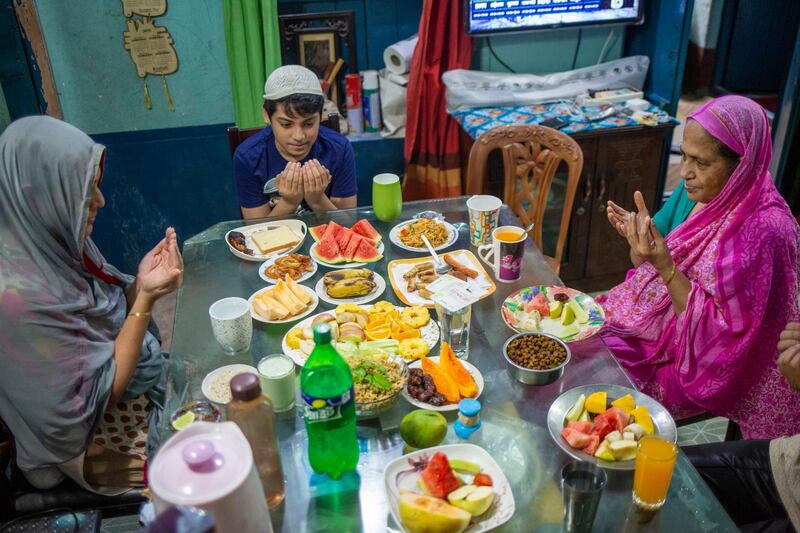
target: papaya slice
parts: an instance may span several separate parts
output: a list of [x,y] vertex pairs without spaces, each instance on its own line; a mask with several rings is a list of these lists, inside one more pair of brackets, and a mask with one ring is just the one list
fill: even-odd
[[435,386],[439,393],[443,395],[448,402],[456,403],[461,399],[458,385],[449,374],[443,371],[439,365],[432,361],[426,356],[421,357],[423,372],[431,375]]
[[467,398],[477,397],[478,391],[477,385],[469,372],[455,355],[448,343],[442,341],[442,344],[439,364],[443,371],[450,375],[457,384],[459,388],[460,396]]

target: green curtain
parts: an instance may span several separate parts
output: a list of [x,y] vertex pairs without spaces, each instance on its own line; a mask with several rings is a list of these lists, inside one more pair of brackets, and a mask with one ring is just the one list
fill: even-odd
[[236,123],[239,128],[249,128],[263,126],[265,122],[261,111],[263,103],[263,86],[268,75],[281,64],[278,17],[277,12],[277,0],[223,0],[224,25],[228,62],[231,80]]

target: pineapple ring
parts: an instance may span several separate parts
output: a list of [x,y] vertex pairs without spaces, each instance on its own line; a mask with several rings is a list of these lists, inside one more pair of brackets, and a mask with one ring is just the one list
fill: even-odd
[[430,315],[428,309],[423,306],[412,306],[403,309],[401,316],[404,323],[414,328],[420,328],[425,326],[430,320]]
[[409,339],[405,339],[401,341],[398,347],[398,353],[407,360],[416,360],[428,354],[430,350],[428,343],[424,340],[420,338],[413,338]]
[[343,304],[338,305],[335,311],[336,315],[347,312],[352,313],[363,313],[366,311],[359,306],[351,303]]
[[379,313],[386,313],[395,310],[395,306],[386,300],[375,303],[370,310],[370,314]]
[[299,349],[301,340],[303,336],[303,332],[302,328],[294,328],[287,333],[286,339],[286,343],[290,348],[295,349]]

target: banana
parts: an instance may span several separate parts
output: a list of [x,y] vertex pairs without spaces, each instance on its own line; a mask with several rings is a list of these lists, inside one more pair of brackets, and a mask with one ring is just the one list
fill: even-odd
[[324,277],[324,283],[326,286],[331,285],[339,281],[350,279],[360,279],[373,280],[373,274],[372,270],[364,268],[358,269],[346,269],[338,270],[326,273]]
[[328,295],[333,298],[350,298],[364,296],[368,294],[374,290],[376,286],[375,282],[371,280],[363,278],[349,279],[339,280],[329,284],[326,283],[326,290]]

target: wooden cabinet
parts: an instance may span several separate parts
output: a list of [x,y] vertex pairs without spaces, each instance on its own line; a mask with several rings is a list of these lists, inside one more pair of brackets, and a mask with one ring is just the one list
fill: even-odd
[[[605,290],[621,282],[631,267],[628,244],[609,224],[606,214],[606,201],[611,200],[629,210],[634,209],[633,195],[636,190],[641,191],[651,212],[661,203],[656,200],[661,192],[673,126],[669,124],[656,127],[632,127],[599,130],[571,135],[583,150],[584,166],[575,198],[566,248],[559,275],[565,283],[577,289],[590,292]],[[543,227],[543,246],[545,253],[553,254],[560,221],[566,177],[566,165],[562,165],[553,182]],[[490,154],[489,171],[485,192],[503,198],[503,171],[502,158],[497,150]],[[462,129],[462,147],[465,163],[472,141]]]
[[643,128],[620,130],[605,130],[575,136],[584,153],[584,166],[581,182],[575,201],[570,227],[569,247],[561,271],[561,277],[569,286],[586,291],[605,290],[620,282],[631,267],[628,244],[609,224],[606,213],[607,200],[611,200],[629,210],[634,209],[633,196],[636,190],[641,191],[651,212],[656,210],[660,179],[670,141],[671,127]]

